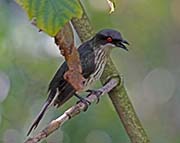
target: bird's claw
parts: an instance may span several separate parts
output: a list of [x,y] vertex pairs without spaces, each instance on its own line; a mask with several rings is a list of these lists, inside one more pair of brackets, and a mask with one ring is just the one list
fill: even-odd
[[75,95],[79,100],[77,103],[77,104],[81,102],[85,104],[85,107],[83,111],[85,111],[83,112],[87,111],[89,105],[91,105],[91,102],[76,94]]
[[77,101],[77,104],[81,102],[84,103],[85,106],[83,110],[84,112],[87,111],[88,108],[91,103],[87,100],[83,98],[84,99],[79,99],[81,100]]
[[96,104],[99,103],[100,99],[100,95],[102,94],[102,91],[98,90],[92,90],[88,89],[88,90],[85,91],[90,93],[88,95],[88,96],[92,94],[96,96],[97,97],[97,101]]

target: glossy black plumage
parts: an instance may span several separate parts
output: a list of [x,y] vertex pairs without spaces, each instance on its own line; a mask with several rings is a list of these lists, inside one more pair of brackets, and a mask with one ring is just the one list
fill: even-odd
[[[110,29],[104,29],[96,34],[93,38],[84,43],[78,48],[78,52],[79,52],[82,69],[82,74],[86,80],[85,85],[86,85],[99,79],[103,71],[108,57],[109,57],[110,51],[113,47],[119,47],[124,49],[127,50],[126,46],[123,44],[128,44],[128,42],[122,39],[121,35],[118,31]],[[50,105],[53,105],[58,107],[62,105],[69,99],[73,96],[76,91],[75,90],[65,79],[64,81],[64,74],[68,69],[66,62],[64,62],[60,67],[54,76],[49,85],[48,92],[48,97],[41,110],[39,114],[38,114],[29,131],[28,133],[29,135],[33,128],[35,129],[43,116],[45,112]]]

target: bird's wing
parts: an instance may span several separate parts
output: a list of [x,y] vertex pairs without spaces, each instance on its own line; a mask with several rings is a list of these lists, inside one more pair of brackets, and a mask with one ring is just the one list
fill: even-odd
[[[50,90],[54,90],[53,89],[58,87],[59,91],[59,95],[58,96],[54,102],[54,105],[58,105],[56,106],[58,107],[64,104],[67,100],[71,98],[76,91],[75,90],[63,77],[65,72],[66,72],[68,68],[66,62],[63,63],[63,64],[57,72],[54,77],[50,84]],[[88,43],[84,43],[78,48],[78,52],[79,52],[82,69],[82,76],[83,74],[84,78],[87,78],[94,72],[95,68],[94,60],[95,58],[94,53],[92,49],[89,45]]]
[[[62,105],[64,103],[73,95],[75,91],[71,85],[65,80],[64,79],[64,74],[68,69],[67,63],[65,61],[58,70],[51,81],[49,85],[49,87],[48,91],[50,92],[48,99],[49,101],[53,101],[54,96],[56,95],[57,91],[59,92],[56,104],[58,104],[58,106]],[[78,49],[78,53],[79,52],[82,69],[82,75],[85,77],[83,78],[87,78],[94,72],[95,68],[95,64],[94,63],[95,57],[93,49],[89,44],[90,43],[86,42],[85,43],[81,45]],[[52,93],[53,91],[53,94],[50,93]],[[54,93],[55,91],[56,93]],[[58,90],[57,89],[58,87]]]
[[53,78],[50,82],[49,86],[48,91],[55,89],[59,86],[60,86],[60,87],[64,85],[65,83],[64,77],[63,77],[65,72],[68,70],[68,67],[66,62],[64,62],[60,67],[55,74]]
[[83,44],[78,48],[78,50],[80,57],[81,64],[82,68],[83,72],[82,70],[82,76],[83,74],[84,78],[88,78],[95,70],[95,55],[93,49],[93,47],[88,43],[90,42],[87,42]]
[[[66,80],[64,80],[63,76],[65,72],[66,72],[68,68],[66,62],[63,63],[63,64],[57,72],[54,77],[50,84],[49,90],[53,90],[55,88],[56,90],[57,86],[59,90],[59,94],[58,96],[54,102],[55,105],[58,105],[58,107],[62,105],[70,98],[71,98],[76,91],[74,89]],[[88,42],[87,42],[83,44],[78,48],[78,52],[79,52],[82,69],[82,75],[85,77],[83,78],[88,78],[95,70],[95,66],[94,62],[95,58],[94,52],[92,47],[89,46]]]

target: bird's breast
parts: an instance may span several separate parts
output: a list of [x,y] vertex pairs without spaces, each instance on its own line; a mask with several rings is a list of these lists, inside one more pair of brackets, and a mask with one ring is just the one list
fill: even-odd
[[87,78],[85,82],[85,86],[88,86],[97,80],[99,80],[104,70],[107,60],[107,55],[106,51],[101,50],[97,50],[96,52],[95,50],[95,62],[94,60],[95,64],[95,71],[88,77],[90,78]]

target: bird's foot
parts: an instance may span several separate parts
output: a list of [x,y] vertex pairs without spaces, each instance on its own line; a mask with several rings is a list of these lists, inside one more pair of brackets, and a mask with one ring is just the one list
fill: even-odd
[[100,99],[100,95],[102,94],[102,91],[98,90],[92,90],[89,89],[85,91],[90,93],[89,94],[88,96],[92,94],[93,94],[97,97],[97,101],[96,104],[99,103]]
[[77,103],[81,102],[85,104],[85,107],[84,112],[87,111],[88,107],[91,103],[91,102],[78,95],[79,94],[73,94],[80,100],[76,103],[79,104]]

